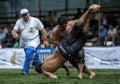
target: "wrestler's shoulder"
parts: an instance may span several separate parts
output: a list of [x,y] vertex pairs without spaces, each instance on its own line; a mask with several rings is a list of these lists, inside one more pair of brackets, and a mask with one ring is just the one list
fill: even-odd
[[58,25],[56,26],[52,29],[52,32],[57,32],[57,31],[59,27]]

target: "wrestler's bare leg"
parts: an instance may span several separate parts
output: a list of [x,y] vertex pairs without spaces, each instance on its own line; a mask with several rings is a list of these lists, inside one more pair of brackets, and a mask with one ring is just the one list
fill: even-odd
[[[92,17],[92,13],[96,11],[96,9],[97,11],[99,7],[100,9],[100,6],[96,4],[95,4],[91,6],[90,6],[88,10],[80,17],[77,23],[79,25],[81,25],[82,22],[85,23],[83,28],[83,32],[86,33],[89,31],[89,27],[90,21]],[[82,79],[82,75],[84,64],[78,64],[79,76],[78,74],[79,79]],[[95,75],[95,73],[90,70],[87,68],[86,68],[85,72],[87,72],[90,76],[90,78],[93,78]],[[91,14],[88,13],[92,12],[91,13]],[[84,20],[83,21],[83,19],[84,19]]]
[[47,70],[42,69],[42,73],[46,76],[50,78],[57,79],[58,77],[52,73],[47,71]]
[[78,64],[78,68],[79,74],[78,72],[78,77],[81,81],[82,78],[82,76],[84,65],[85,64]]
[[[58,77],[55,75],[51,72],[52,68],[49,66],[52,66],[48,64],[52,63],[50,62],[56,58],[56,51],[54,54],[50,55],[41,67],[42,69],[42,74],[46,76],[47,77],[56,79]],[[53,64],[53,66],[54,66],[54,65]],[[49,70],[50,70],[50,71],[49,72]]]
[[85,73],[90,75],[89,78],[92,79],[95,75],[95,73],[86,67],[83,71],[84,73],[85,71]]
[[47,76],[47,77],[56,79],[57,77],[57,76],[53,74],[53,73],[59,69],[59,68],[63,67],[63,66],[66,61],[59,53],[56,49],[54,53],[55,54],[53,54],[49,57],[48,58],[43,64],[41,67],[43,75]]

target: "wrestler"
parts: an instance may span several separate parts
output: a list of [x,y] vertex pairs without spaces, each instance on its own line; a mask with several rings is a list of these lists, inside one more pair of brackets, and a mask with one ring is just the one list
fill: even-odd
[[[94,4],[90,6],[86,12],[82,15],[80,19],[78,19],[78,20],[73,27],[72,31],[63,38],[60,42],[58,46],[55,50],[55,51],[52,55],[48,57],[46,61],[41,65],[42,64],[37,64],[35,68],[37,72],[39,72],[40,74],[40,72],[44,75],[51,78],[57,78],[57,76],[53,74],[56,71],[60,68],[64,66],[64,64],[68,59],[71,63],[70,59],[77,53],[81,50],[84,45],[86,41],[86,36],[85,32],[86,34],[89,30],[89,23],[91,19],[91,16],[100,6],[96,4]],[[78,78],[81,79],[81,72],[78,73]],[[78,63],[78,67],[79,69],[79,65]],[[84,23],[84,21],[85,21],[87,22]],[[83,21],[84,24],[82,24]]]
[[[51,33],[50,38],[51,43],[53,43],[56,47],[62,39],[70,32],[75,24],[78,20],[79,19],[73,20],[68,20],[65,16],[61,16],[60,18],[59,16],[57,23],[58,21],[58,25],[54,27]],[[84,49],[82,48],[79,52],[74,55],[73,58],[68,59],[70,60],[72,65],[77,68],[77,69],[80,73],[81,78],[82,80],[82,71],[88,74],[89,76],[90,74],[90,78],[93,78],[95,75],[94,71],[93,73],[90,69],[88,69],[84,63],[85,63],[85,58],[84,60],[85,54],[84,53]],[[81,24],[83,24],[87,21],[83,21],[85,22]],[[78,67],[77,63],[78,65],[79,63],[79,69]]]

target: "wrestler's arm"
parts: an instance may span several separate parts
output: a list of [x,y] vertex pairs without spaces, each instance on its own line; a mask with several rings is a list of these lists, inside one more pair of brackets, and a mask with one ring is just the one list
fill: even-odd
[[63,67],[66,71],[66,75],[69,76],[70,75],[70,71],[68,67],[64,64]]
[[85,13],[78,19],[77,24],[80,25],[84,24],[86,21],[86,20],[89,16],[90,15],[94,13],[94,12],[98,10],[99,7],[100,9],[100,5],[96,4],[92,4],[94,5],[91,5]]
[[86,33],[89,31],[90,26],[90,22],[93,15],[92,14],[87,17],[89,18],[87,18],[85,23],[83,27],[83,32]]
[[78,25],[83,25],[83,33],[87,33],[89,31],[89,27],[90,21],[93,15],[93,13],[97,11],[100,7],[100,5],[94,4],[92,5],[91,5],[85,13],[78,19],[77,24]]
[[54,44],[56,47],[59,43],[59,39],[58,39],[56,34],[54,30],[53,30],[50,36],[50,42]]

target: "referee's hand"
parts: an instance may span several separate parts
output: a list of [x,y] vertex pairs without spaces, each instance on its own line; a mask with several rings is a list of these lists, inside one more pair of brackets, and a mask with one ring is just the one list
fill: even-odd
[[13,33],[13,38],[18,39],[19,37],[19,36],[16,32],[14,35]]

